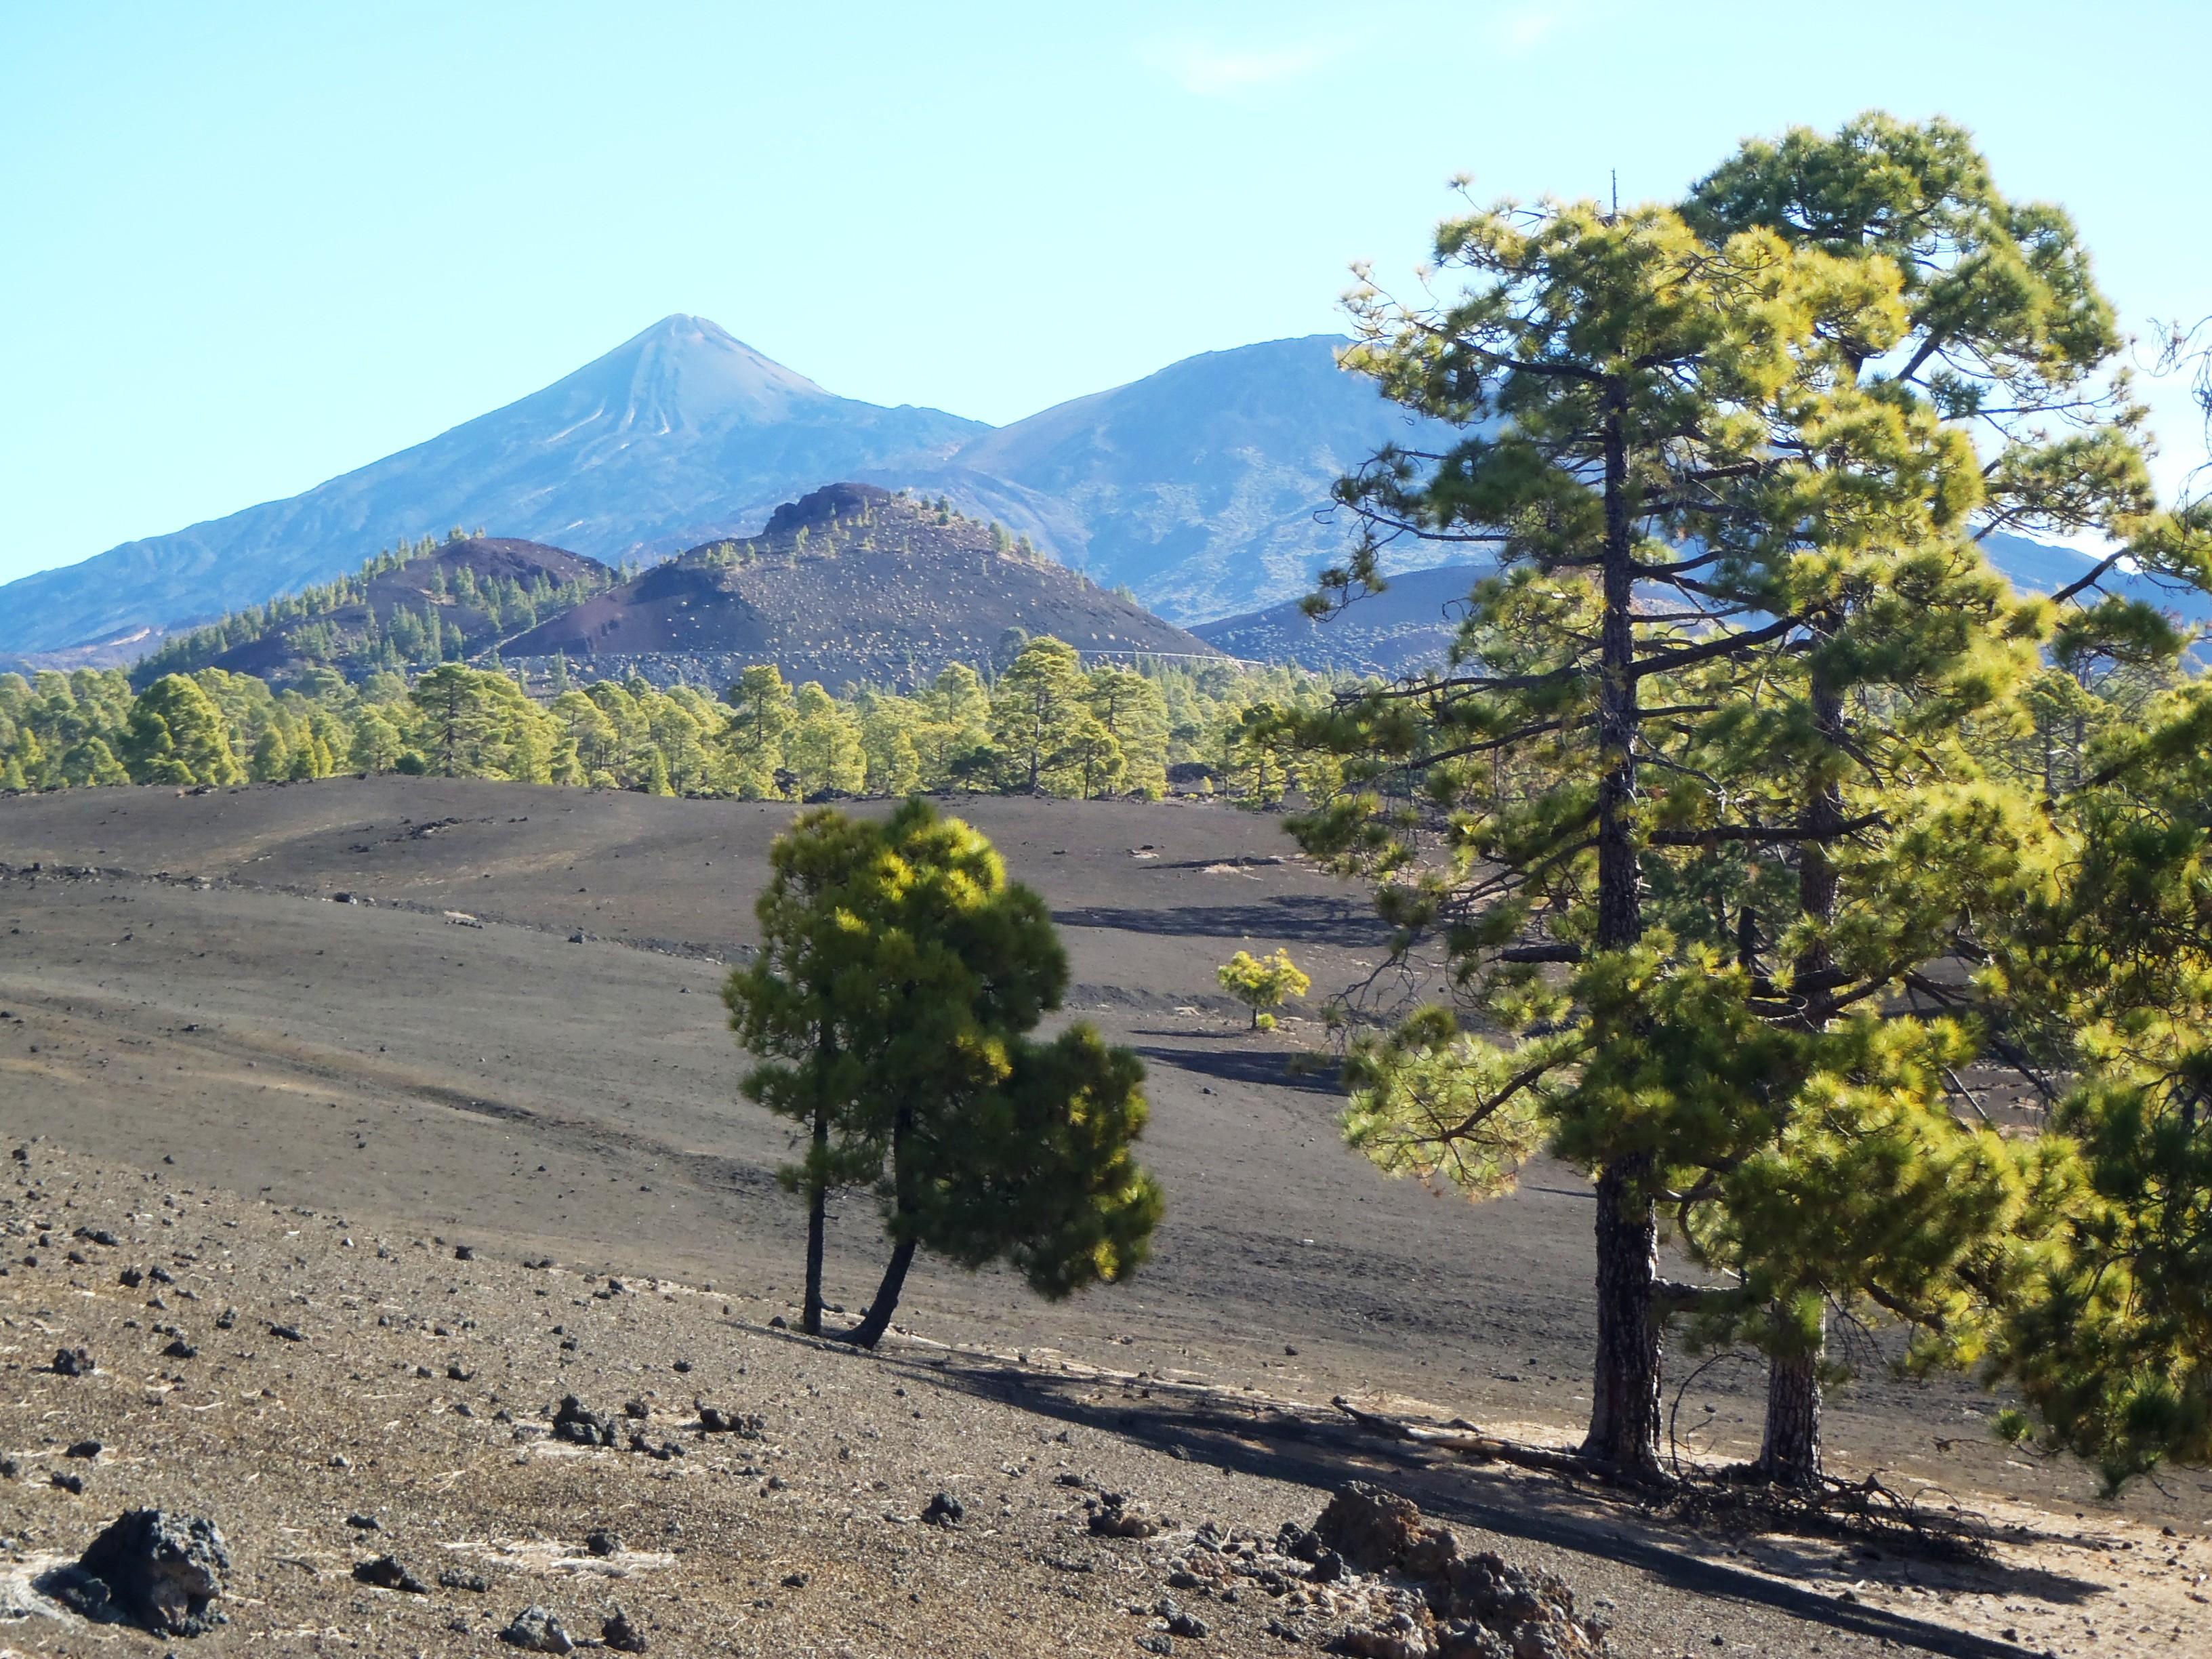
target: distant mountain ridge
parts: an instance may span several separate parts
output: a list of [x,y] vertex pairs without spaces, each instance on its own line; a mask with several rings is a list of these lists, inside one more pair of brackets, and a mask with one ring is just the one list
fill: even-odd
[[[1425,447],[1443,434],[1382,398],[1369,380],[1337,369],[1338,337],[1309,335],[1199,355],[1126,385],[1066,402],[1000,428],[917,405],[888,408],[836,396],[699,317],[672,315],[541,391],[310,490],[0,586],[0,658],[33,665],[125,661],[167,632],[353,571],[380,546],[457,524],[485,525],[495,537],[553,544],[608,563],[756,533],[774,507],[840,478],[946,496],[970,517],[1002,522],[1104,587],[1126,587],[1160,615],[1180,624],[1233,614],[1239,623],[1307,591],[1315,570],[1342,556],[1350,532],[1328,510],[1333,481],[1389,441]],[[1991,556],[2024,588],[2047,592],[2087,568],[2085,555],[2015,537],[1991,538]],[[2117,585],[2197,621],[2212,615],[2202,596],[2175,595],[2123,574]],[[1351,635],[1317,635],[1285,618],[1285,650],[1340,652]]]
[[49,651],[143,625],[175,628],[352,571],[382,545],[456,524],[486,526],[498,537],[551,544],[610,562],[635,550],[671,550],[713,531],[708,520],[761,518],[777,502],[896,456],[949,453],[984,426],[936,410],[882,407],[835,396],[700,318],[672,315],[551,386],[416,446],[301,493],[173,533],[125,544],[82,563],[33,575],[0,587],[0,651]]

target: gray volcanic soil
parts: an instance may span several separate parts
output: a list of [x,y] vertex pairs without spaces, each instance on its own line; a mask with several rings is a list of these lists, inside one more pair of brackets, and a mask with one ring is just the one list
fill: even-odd
[[[352,1228],[466,1237],[489,1261],[551,1255],[581,1269],[709,1284],[763,1320],[797,1293],[798,1212],[772,1179],[788,1137],[736,1092],[742,1066],[716,994],[726,963],[746,949],[766,845],[793,809],[390,777],[191,794],[141,788],[0,799],[0,1133],[47,1136],[73,1154],[345,1217]],[[1075,964],[1071,1011],[1147,1054],[1155,1115],[1143,1151],[1170,1198],[1155,1259],[1133,1284],[1050,1306],[1006,1276],[918,1264],[899,1324],[925,1338],[1322,1402],[1340,1391],[1565,1443],[1581,1418],[1591,1340],[1589,1197],[1571,1170],[1540,1166],[1513,1197],[1476,1207],[1383,1179],[1336,1141],[1334,1091],[1293,1063],[1314,1025],[1248,1037],[1212,973],[1233,950],[1287,945],[1325,992],[1378,961],[1381,935],[1358,895],[1295,861],[1275,820],[1198,804],[1080,804],[979,799],[956,802],[1054,906]],[[1902,1487],[2087,1512],[2094,1481],[2072,1467],[2015,1458],[1987,1434],[1993,1402],[1963,1383],[1907,1386],[1870,1376],[1837,1402],[1829,1425],[1837,1463]],[[1692,1614],[1664,1596],[1714,1584],[1659,1553],[1630,1568],[1607,1561],[1620,1523],[1541,1517],[1542,1504],[1489,1498],[1483,1522],[1549,1541],[1571,1583],[1646,1608],[1635,1620],[1651,1642],[1678,1641]],[[1757,1431],[1757,1376],[1726,1364],[1704,1372],[1680,1408],[1688,1452],[1740,1455]],[[880,1261],[872,1206],[857,1195],[841,1205],[830,1272],[833,1297],[865,1303]],[[1800,1652],[1808,1607],[1728,1578],[1726,1616],[1769,1652]],[[2120,1510],[2202,1527],[2212,1486],[2185,1475]],[[1146,1407],[1103,1425],[1133,1441],[1174,1439]],[[1929,1624],[1887,1632],[1953,1652],[2011,1650],[1942,1644]],[[1246,1462],[1322,1481],[1312,1458]]]

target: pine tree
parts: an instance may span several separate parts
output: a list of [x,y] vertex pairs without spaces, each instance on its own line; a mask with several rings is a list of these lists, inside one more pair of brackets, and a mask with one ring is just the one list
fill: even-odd
[[866,783],[866,760],[858,720],[829,695],[818,682],[803,683],[793,697],[792,723],[782,741],[784,763],[793,775],[801,799],[828,794],[858,794]]
[[1251,1010],[1251,1030],[1273,1029],[1276,1022],[1272,1012],[1289,998],[1304,996],[1310,988],[1310,978],[1295,966],[1286,951],[1279,947],[1267,957],[1256,958],[1248,951],[1241,950],[1216,971],[1220,986]]
[[744,1083],[750,1097],[809,1128],[809,1152],[785,1178],[809,1199],[805,1328],[819,1331],[825,1194],[836,1186],[875,1183],[893,1247],[880,1286],[850,1340],[872,1346],[887,1329],[915,1253],[927,1243],[969,1267],[1006,1255],[1047,1295],[1124,1276],[1140,1261],[1160,1209],[1158,1190],[1128,1157],[1145,1117],[1137,1063],[1081,1026],[1041,1048],[1024,1036],[1065,993],[1067,963],[1038,896],[1006,879],[1003,864],[981,835],[914,800],[881,823],[861,823],[827,809],[806,814],[775,846],[770,884],[757,906],[763,945],[751,964],[733,972],[725,992],[740,1040],[762,1060]]
[[1119,770],[1118,747],[1089,707],[1079,654],[1072,646],[1046,635],[1026,643],[992,690],[990,735],[1008,787],[1028,793],[1086,793],[1086,778]]

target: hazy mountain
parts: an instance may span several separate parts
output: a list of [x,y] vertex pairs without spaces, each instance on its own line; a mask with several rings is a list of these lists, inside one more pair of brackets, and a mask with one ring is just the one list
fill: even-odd
[[[457,526],[569,548],[605,561],[756,532],[775,505],[840,477],[947,496],[970,515],[1029,533],[1041,550],[1177,622],[1251,612],[1304,593],[1315,571],[1345,551],[1350,532],[1328,513],[1330,483],[1389,441],[1427,444],[1438,435],[1334,366],[1335,336],[1284,339],[1194,356],[1122,386],[1067,402],[999,429],[927,408],[888,409],[833,395],[699,318],[674,316],[534,395],[312,490],[0,587],[0,656],[143,638],[349,572],[384,544]],[[1991,554],[2024,587],[2050,590],[2087,567],[2082,555],[2016,538],[1992,538]],[[2122,578],[2148,598],[2201,620],[2208,605]]]
[[860,684],[912,685],[926,682],[951,662],[989,663],[1009,629],[1055,635],[1089,654],[1214,655],[1201,641],[1044,556],[1002,544],[988,524],[865,483],[837,483],[775,510],[759,536],[700,546],[501,644],[507,661],[531,664],[563,654],[580,678],[644,673],[647,678],[723,685],[747,665],[775,663],[790,681],[820,680],[835,690]]
[[[1294,662],[1318,670],[1396,675],[1438,662],[1454,635],[1471,586],[1487,567],[1476,563],[1456,564],[1391,573],[1384,592],[1362,597],[1335,616],[1320,623],[1303,614],[1297,599],[1193,626],[1192,633],[1231,655],[1252,659]],[[1983,548],[1993,566],[2022,592],[2052,593],[2086,575],[2098,561],[2081,550],[1998,532],[1986,538]],[[2117,570],[2103,579],[2107,591],[2148,603],[2185,623],[2212,623],[2212,598]]]
[[1025,503],[1036,513],[1039,537],[1066,562],[1108,585],[1127,586],[1160,614],[1187,622],[1303,592],[1315,570],[1342,556],[1349,532],[1328,514],[1330,485],[1384,444],[1433,434],[1380,397],[1371,382],[1335,366],[1341,337],[1320,334],[1194,356],[1131,384],[1071,401],[969,441],[953,459],[957,475],[1012,489],[999,506],[1010,524]]
[[673,315],[544,390],[290,499],[261,505],[171,534],[125,544],[79,564],[27,577],[0,589],[0,650],[48,650],[145,626],[200,620],[353,570],[385,544],[457,526],[555,544],[610,561],[638,549],[671,550],[733,524],[757,523],[776,502],[896,456],[948,452],[984,427],[932,409],[885,408],[836,396],[755,351],[706,319]]

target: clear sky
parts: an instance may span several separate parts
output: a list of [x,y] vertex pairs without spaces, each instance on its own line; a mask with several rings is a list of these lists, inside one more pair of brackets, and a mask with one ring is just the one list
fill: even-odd
[[[1463,169],[1480,194],[1602,194],[1617,167],[1624,199],[1672,196],[1746,134],[1836,122],[1868,106],[1960,118],[1978,131],[2006,189],[2073,209],[2131,326],[2212,313],[2212,216],[2203,204],[2212,143],[2212,3],[1855,0],[1826,5],[1561,0],[1555,3],[942,4],[774,3],[117,4],[0,1],[0,580],[297,491],[537,389],[673,311],[701,313],[839,393],[1003,422],[1204,349],[1334,328],[1349,260],[1403,275]],[[2156,394],[2171,477],[2204,453],[2178,387]]]

